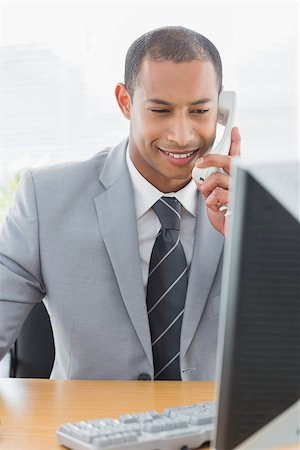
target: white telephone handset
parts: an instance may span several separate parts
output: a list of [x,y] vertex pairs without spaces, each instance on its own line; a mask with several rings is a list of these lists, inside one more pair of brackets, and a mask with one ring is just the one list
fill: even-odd
[[[221,91],[219,98],[219,105],[218,116],[217,120],[221,125],[225,126],[225,130],[222,138],[215,148],[212,148],[208,153],[228,155],[230,149],[231,141],[231,132],[234,122],[235,118],[236,106],[236,93],[233,91]],[[224,172],[222,169],[215,167],[202,168],[194,167],[192,172],[192,176],[198,183],[202,184],[207,177],[213,173],[219,171]]]

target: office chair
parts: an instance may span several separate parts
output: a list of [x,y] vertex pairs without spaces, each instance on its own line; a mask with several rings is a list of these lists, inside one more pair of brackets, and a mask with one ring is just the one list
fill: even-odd
[[19,378],[49,378],[53,366],[55,351],[52,329],[48,313],[42,301],[34,306],[23,325],[20,333],[11,350],[10,377]]

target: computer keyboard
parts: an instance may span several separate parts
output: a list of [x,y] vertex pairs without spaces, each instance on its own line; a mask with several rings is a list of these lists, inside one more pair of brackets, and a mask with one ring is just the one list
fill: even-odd
[[165,409],[162,414],[152,411],[122,415],[118,419],[104,418],[63,424],[57,431],[57,437],[60,444],[72,450],[141,450],[176,450],[197,448],[210,439],[214,427],[213,420],[215,413],[215,402],[193,404],[174,408]]

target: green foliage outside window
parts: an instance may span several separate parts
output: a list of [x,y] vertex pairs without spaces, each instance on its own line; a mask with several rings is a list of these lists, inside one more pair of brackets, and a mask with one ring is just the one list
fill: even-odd
[[19,170],[16,174],[8,176],[0,176],[0,223],[2,223],[9,209],[12,205],[14,200],[15,193],[23,172]]

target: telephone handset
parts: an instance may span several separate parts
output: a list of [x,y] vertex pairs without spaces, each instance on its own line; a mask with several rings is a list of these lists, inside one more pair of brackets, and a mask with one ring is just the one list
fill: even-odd
[[[236,93],[233,91],[221,91],[219,97],[218,116],[217,120],[221,125],[225,126],[224,134],[223,134],[222,138],[216,147],[212,148],[208,153],[228,155],[230,149],[231,141],[231,132],[234,122],[235,118],[236,106]],[[194,167],[192,172],[192,176],[198,183],[202,184],[207,177],[213,173],[219,171],[224,173],[223,169],[215,167],[202,168]]]

